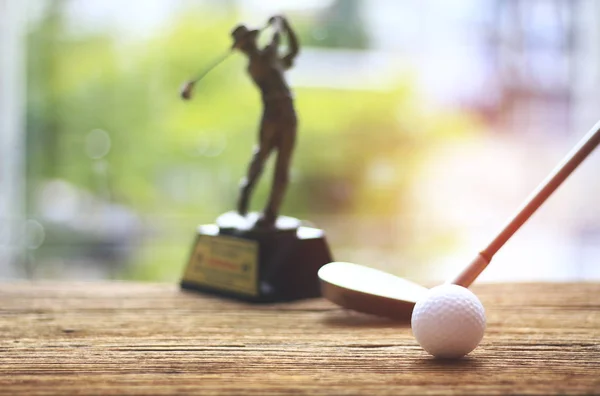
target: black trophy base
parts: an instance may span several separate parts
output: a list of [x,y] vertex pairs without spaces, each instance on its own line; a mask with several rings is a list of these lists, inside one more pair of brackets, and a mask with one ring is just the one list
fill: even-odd
[[[321,266],[333,261],[323,230],[301,226],[298,220],[283,216],[274,229],[256,229],[233,222],[218,220],[217,224],[199,226],[190,258],[181,282],[182,289],[205,292],[252,302],[278,302],[317,297],[321,296],[319,279],[317,273]],[[227,216],[237,216],[228,212]]]

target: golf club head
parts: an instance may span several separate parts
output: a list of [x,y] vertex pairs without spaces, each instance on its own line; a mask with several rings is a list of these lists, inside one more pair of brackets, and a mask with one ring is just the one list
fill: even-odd
[[321,267],[318,273],[323,297],[342,307],[360,312],[403,321],[410,320],[415,303],[429,290],[425,287],[388,273],[361,265],[344,262],[333,262]]
[[195,81],[187,81],[182,87],[180,93],[181,98],[185,100],[190,100],[192,96],[192,92],[195,84]]

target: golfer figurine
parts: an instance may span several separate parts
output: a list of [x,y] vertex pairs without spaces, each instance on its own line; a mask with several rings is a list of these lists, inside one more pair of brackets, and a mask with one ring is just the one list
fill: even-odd
[[[297,120],[291,92],[284,78],[284,72],[291,67],[298,52],[298,41],[287,20],[282,15],[269,18],[267,27],[272,27],[274,32],[270,43],[263,48],[258,48],[257,39],[261,30],[251,30],[243,25],[237,26],[231,33],[234,41],[230,50],[194,79],[185,83],[181,91],[181,97],[188,101],[191,97],[194,84],[201,79],[232,52],[239,51],[248,57],[248,73],[261,92],[263,108],[257,145],[245,176],[242,180],[236,210],[221,214],[213,224],[201,225],[197,229],[195,242],[181,281],[181,288],[217,294],[249,301],[262,302],[278,302],[321,296],[318,270],[325,264],[333,261],[323,230],[303,224],[299,219],[287,216],[279,216],[280,207],[288,184],[290,163],[296,138]],[[275,152],[276,162],[272,186],[266,207],[262,213],[248,213],[250,198],[267,160]],[[280,57],[279,48],[283,36],[287,36],[289,52]]]
[[[262,94],[263,112],[259,130],[258,144],[255,148],[246,176],[241,181],[237,210],[240,215],[246,216],[252,192],[263,170],[266,161],[274,151],[277,155],[272,186],[267,204],[261,216],[255,224],[255,228],[274,228],[289,179],[289,170],[296,137],[297,119],[292,94],[284,78],[284,72],[292,67],[299,50],[298,41],[286,18],[282,16],[273,16],[267,22],[275,29],[271,42],[262,49],[258,48],[257,41],[259,30],[250,30],[244,25],[237,26],[232,32],[234,43],[232,48],[241,52],[249,58],[248,72]],[[286,35],[289,43],[289,53],[280,57],[279,49],[282,35]]]

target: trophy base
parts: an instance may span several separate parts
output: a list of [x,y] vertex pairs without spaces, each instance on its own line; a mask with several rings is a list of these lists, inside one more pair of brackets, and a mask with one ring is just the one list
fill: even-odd
[[[317,297],[321,296],[320,285],[317,273],[321,266],[333,261],[323,230],[305,226],[290,227],[274,228],[260,229],[244,227],[238,228],[218,221],[221,225],[213,224],[200,226],[197,231],[197,235],[190,258],[181,282],[182,289],[205,292],[252,302],[278,302]],[[287,217],[286,224],[293,224]]]

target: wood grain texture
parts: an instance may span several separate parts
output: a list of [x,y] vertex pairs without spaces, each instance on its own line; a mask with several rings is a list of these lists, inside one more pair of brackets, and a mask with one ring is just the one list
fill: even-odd
[[271,305],[253,305],[182,291],[172,284],[106,283],[17,283],[0,285],[0,394],[94,394],[117,395],[144,394],[344,395],[457,394],[600,394],[600,283],[562,284],[515,284],[477,285],[472,288],[486,307],[488,326],[483,342],[469,357],[458,361],[440,361],[429,357],[412,338],[409,325],[345,311],[322,299]]

